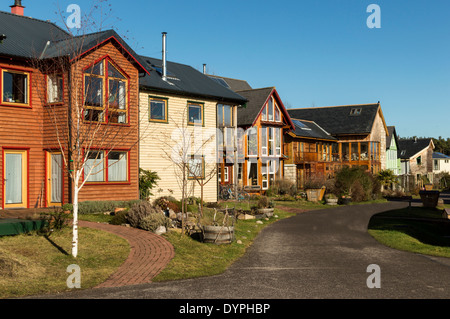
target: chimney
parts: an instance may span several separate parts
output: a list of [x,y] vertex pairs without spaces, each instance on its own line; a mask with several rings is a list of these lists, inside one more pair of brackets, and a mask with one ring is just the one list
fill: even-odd
[[206,64],[203,64],[203,74],[206,74]]
[[10,6],[11,8],[11,13],[14,14],[22,16],[24,15],[24,9],[25,7],[21,5],[21,0],[15,0],[15,1],[14,5]]
[[162,32],[162,78],[165,82],[167,78],[167,74],[166,57],[166,38],[167,32]]

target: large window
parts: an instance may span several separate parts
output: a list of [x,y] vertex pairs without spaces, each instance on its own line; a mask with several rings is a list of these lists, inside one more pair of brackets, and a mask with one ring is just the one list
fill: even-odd
[[26,72],[7,70],[2,70],[2,77],[1,81],[2,85],[2,103],[20,106],[28,106],[30,102],[29,93],[29,79],[30,73]]
[[233,110],[232,106],[228,105],[218,104],[217,107],[217,121],[218,127],[229,127],[233,126]]
[[[105,122],[125,124],[128,122],[127,116],[128,92],[128,79],[107,57],[105,59],[87,68],[84,72],[84,103],[85,107],[84,116],[84,121]],[[109,116],[106,118],[106,113]]]
[[149,104],[150,102],[149,117],[150,121],[163,122],[167,123],[168,121],[168,100],[163,98],[151,97],[150,98]]
[[262,121],[281,122],[281,113],[279,108],[274,98],[270,97],[268,101],[264,107],[261,113],[261,117]]
[[257,128],[255,127],[251,127],[251,128],[247,130],[247,155],[250,156],[257,156],[258,154],[258,137]]
[[98,150],[94,151],[89,151],[84,169],[84,179],[88,182],[100,183],[107,182],[128,182],[128,151],[109,151],[109,152]]

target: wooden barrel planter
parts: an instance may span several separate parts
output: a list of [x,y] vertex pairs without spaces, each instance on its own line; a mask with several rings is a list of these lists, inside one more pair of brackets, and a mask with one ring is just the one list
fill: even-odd
[[208,243],[223,244],[227,244],[231,243],[234,239],[234,227],[230,226],[203,226],[203,242]]

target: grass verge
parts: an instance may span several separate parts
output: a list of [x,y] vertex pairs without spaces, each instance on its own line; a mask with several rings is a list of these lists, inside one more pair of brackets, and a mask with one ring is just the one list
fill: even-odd
[[[176,232],[170,232],[164,236],[171,242],[175,249],[175,256],[168,265],[153,281],[163,281],[192,278],[206,276],[216,275],[223,272],[235,261],[242,256],[263,228],[281,219],[288,218],[295,215],[275,208],[274,215],[278,215],[278,218],[273,217],[268,220],[262,219],[258,219],[264,224],[257,224],[255,219],[251,220],[239,220],[234,224],[236,241],[229,244],[219,245],[201,242],[188,236],[182,236]],[[238,244],[236,240],[241,240],[242,244]],[[225,207],[228,203],[223,205]],[[241,203],[239,205],[246,205]]]
[[381,213],[373,216],[369,223],[368,228],[369,234],[382,244],[395,249],[428,255],[443,257],[450,257],[450,223],[441,221],[442,210],[417,207],[413,207]]
[[71,257],[71,229],[66,228],[47,237],[42,236],[35,233],[1,237],[0,242],[0,298],[13,298],[31,295],[55,293],[68,290],[66,280],[70,274],[66,270],[70,264],[77,264],[81,270],[81,288],[91,288],[106,280],[126,259],[130,251],[130,247],[127,241],[110,233],[87,228],[79,228],[80,243],[79,254],[77,258]]

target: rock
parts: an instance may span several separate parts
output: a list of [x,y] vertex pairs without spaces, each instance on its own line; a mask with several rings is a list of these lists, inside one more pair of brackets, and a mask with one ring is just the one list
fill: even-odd
[[169,209],[169,218],[173,219],[177,219],[177,214],[171,209]]
[[255,224],[263,224],[263,222],[259,220],[255,222],[257,223]]
[[167,231],[165,226],[159,226],[154,232],[155,234],[160,235],[166,233]]
[[243,220],[255,219],[255,216],[248,214],[240,214],[238,217],[238,219]]
[[242,244],[242,241],[241,240],[237,240],[237,244]]

